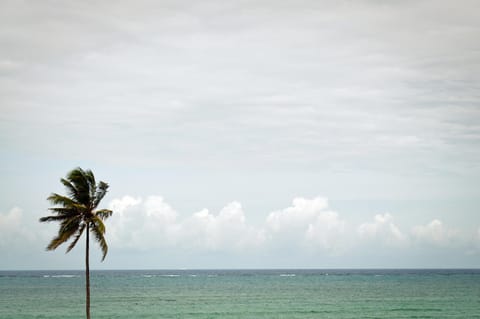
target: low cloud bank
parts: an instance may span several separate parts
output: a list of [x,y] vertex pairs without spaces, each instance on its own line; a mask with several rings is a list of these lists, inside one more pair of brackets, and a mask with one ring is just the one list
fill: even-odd
[[414,225],[407,229],[402,229],[395,222],[394,216],[389,213],[375,215],[371,221],[355,224],[344,218],[338,213],[330,209],[326,198],[318,197],[310,199],[299,197],[294,199],[289,207],[270,212],[261,224],[253,224],[248,221],[241,204],[236,201],[229,203],[216,214],[205,208],[182,218],[161,196],[151,196],[144,199],[139,197],[126,196],[111,201],[110,207],[115,213],[109,223],[109,238],[114,246],[144,250],[159,248],[167,248],[183,249],[187,251],[244,252],[279,249],[283,247],[313,253],[320,253],[330,255],[343,255],[354,249],[358,251],[363,246],[403,250],[428,247],[432,249],[455,248],[471,252],[473,247],[479,247],[480,234],[469,235],[445,225],[442,221],[435,219],[425,225]]
[[208,209],[203,209],[181,220],[178,214],[161,196],[151,196],[144,199],[125,196],[111,202],[110,207],[115,213],[110,221],[109,234],[112,242],[119,246],[142,249],[169,247],[173,247],[185,249],[214,250],[243,250],[257,247],[263,244],[265,240],[263,231],[247,224],[245,214],[240,203],[234,201],[225,206],[217,215],[211,214]]
[[[273,253],[288,256],[289,252],[304,255],[347,256],[369,250],[383,250],[392,253],[408,254],[425,250],[449,252],[453,250],[468,255],[480,255],[480,226],[471,234],[464,230],[454,229],[437,218],[422,225],[414,225],[402,228],[395,221],[394,215],[390,213],[377,214],[369,221],[355,223],[329,208],[328,199],[321,197],[309,198],[295,197],[290,206],[270,212],[263,221],[256,223],[250,222],[240,202],[234,201],[228,203],[218,212],[212,212],[205,208],[186,215],[179,214],[163,197],[157,196],[142,197],[125,196],[110,201],[109,208],[115,212],[107,224],[107,236],[111,249],[135,251],[175,251],[185,253],[202,253],[206,252],[235,254],[240,257],[256,253]],[[34,219],[17,206],[5,212],[0,212],[0,251],[7,252],[18,250],[38,250],[39,245],[46,245],[56,231],[56,225],[39,227],[37,215]]]

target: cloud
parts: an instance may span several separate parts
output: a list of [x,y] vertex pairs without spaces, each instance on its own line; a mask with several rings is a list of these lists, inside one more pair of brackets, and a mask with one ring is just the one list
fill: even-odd
[[162,247],[175,244],[175,236],[171,236],[176,232],[177,227],[176,222],[177,214],[170,205],[165,202],[162,197],[155,196],[151,196],[144,200],[141,198],[135,198],[131,196],[125,196],[119,199],[114,199],[110,204],[110,208],[115,212],[109,221],[110,225],[108,229],[109,235],[113,244],[124,247],[145,250],[154,247]]
[[297,197],[293,201],[291,206],[279,211],[275,211],[269,214],[266,220],[265,226],[270,239],[277,245],[297,245],[306,247],[316,250],[321,250],[334,253],[342,249],[344,244],[345,226],[345,221],[340,219],[338,213],[327,210],[328,206],[328,201],[326,198],[318,197],[311,199]]
[[267,227],[274,233],[298,231],[304,231],[308,226],[308,224],[321,214],[324,209],[328,207],[328,202],[326,198],[318,197],[311,200],[299,197],[294,199],[291,206],[282,210],[272,212],[268,216],[266,220]]
[[245,215],[240,203],[234,201],[225,206],[218,215],[211,214],[207,209],[203,209],[183,219],[178,218],[178,213],[160,196],[150,196],[145,199],[126,196],[120,199],[113,200],[109,207],[116,212],[111,219],[111,229],[112,243],[117,246],[140,249],[161,248],[182,248],[186,250],[229,251],[235,251],[255,247],[264,241],[262,231],[246,224]]
[[115,211],[109,223],[108,235],[114,247],[138,250],[172,249],[187,252],[226,252],[244,254],[254,250],[275,253],[287,250],[300,252],[301,254],[348,255],[353,249],[361,251],[370,247],[383,247],[393,249],[402,249],[408,247],[412,250],[424,249],[430,246],[463,248],[472,250],[480,240],[480,233],[471,236],[474,240],[464,240],[465,235],[446,226],[437,218],[426,225],[414,225],[409,232],[404,232],[394,221],[394,217],[389,213],[375,215],[373,220],[355,225],[336,212],[329,209],[327,199],[323,197],[308,198],[298,197],[293,199],[291,206],[269,213],[263,223],[255,224],[249,223],[240,202],[234,201],[227,204],[216,215],[205,208],[188,215],[181,215],[160,196],[150,196],[145,198],[126,196],[111,201],[110,208]]
[[0,75],[4,73],[15,71],[19,69],[23,66],[20,62],[12,60],[0,60]]
[[217,216],[213,215],[206,209],[196,213],[181,224],[181,228],[186,238],[182,238],[184,243],[193,243],[197,246],[203,247],[212,250],[234,250],[234,251],[257,247],[263,244],[265,239],[262,231],[252,226],[246,224],[246,220],[244,212],[240,203],[235,201],[224,207]]
[[[45,155],[60,147],[62,155],[81,159],[83,145],[93,151],[108,148],[105,158],[95,157],[103,162],[118,161],[133,163],[182,164],[190,167],[199,164],[231,167],[231,163],[259,167],[286,164],[293,168],[299,163],[315,166],[327,162],[355,170],[360,166],[391,171],[393,163],[397,172],[416,170],[422,172],[432,164],[469,171],[477,161],[479,152],[463,157],[477,142],[475,128],[469,122],[479,114],[472,106],[477,105],[478,53],[478,22],[469,4],[452,10],[448,1],[379,5],[373,2],[330,4],[308,1],[300,5],[274,5],[268,1],[227,5],[220,1],[208,1],[208,8],[181,2],[173,6],[141,0],[135,4],[124,2],[112,9],[111,4],[41,4],[10,3],[0,14],[3,22],[0,70],[9,70],[0,88],[0,94],[4,99],[1,117],[15,124],[4,126],[7,147]],[[449,162],[440,160],[437,151],[460,155]],[[363,160],[352,161],[352,153],[361,155]],[[192,162],[187,154],[197,153],[197,161]],[[98,132],[106,139],[123,143],[105,143]],[[134,151],[125,154],[125,144]],[[30,136],[38,136],[33,143]]]
[[309,223],[305,238],[308,244],[314,249],[318,249],[327,251],[336,254],[342,253],[348,247],[350,239],[346,233],[346,222],[338,217],[340,216],[336,212],[326,211],[319,214],[313,223]]
[[[382,249],[391,254],[407,260],[419,253],[424,254],[434,250],[440,252],[477,256],[480,251],[480,228],[470,232],[453,229],[437,218],[424,225],[415,225],[415,221],[410,220],[411,232],[404,232],[395,222],[393,215],[389,213],[376,214],[371,221],[352,223],[352,216],[346,218],[330,209],[327,198],[321,197],[308,198],[296,197],[288,207],[272,211],[256,223],[249,221],[241,203],[237,201],[228,202],[218,213],[214,213],[205,208],[189,214],[180,214],[162,196],[152,196],[142,197],[124,196],[112,200],[108,207],[115,212],[107,222],[107,239],[111,248],[120,256],[127,256],[131,253],[149,255],[152,259],[157,254],[170,253],[178,258],[195,255],[214,256],[227,254],[240,260],[245,259],[246,265],[258,256],[263,256],[269,260],[284,259],[294,254],[299,260],[320,256],[326,260],[330,258],[355,258],[356,254],[374,256]],[[5,213],[0,213],[0,251],[12,255],[29,254],[33,251],[42,252],[48,242],[56,232],[58,224],[38,226],[38,217],[28,216],[19,207],[15,207]]]
[[384,214],[379,214],[375,215],[373,222],[362,223],[357,229],[360,238],[363,239],[377,241],[383,245],[390,246],[402,246],[408,243],[408,237],[393,223],[393,219],[392,214],[386,213]]
[[437,219],[435,219],[426,225],[421,225],[413,227],[412,231],[412,235],[414,239],[421,242],[436,246],[444,247],[448,246],[457,245],[462,239],[460,235],[459,231],[446,227],[443,222]]
[[262,225],[254,225],[248,223],[241,204],[235,200],[221,209],[217,215],[213,214],[207,209],[203,209],[183,218],[160,196],[150,196],[145,199],[128,196],[111,201],[110,208],[115,212],[110,222],[109,233],[113,244],[120,247],[141,249],[164,248],[179,248],[189,251],[193,250],[206,251],[243,251],[255,249],[266,249],[276,247],[293,246],[297,248],[336,253],[344,249],[345,221],[341,219],[336,212],[326,210],[328,203],[327,199],[319,197],[313,199],[297,198],[293,200],[292,206],[270,213]]
[[14,247],[20,247],[24,245],[29,242],[31,243],[34,242],[37,237],[36,232],[30,227],[26,227],[23,212],[19,207],[15,207],[6,213],[0,213],[0,249],[6,249]]

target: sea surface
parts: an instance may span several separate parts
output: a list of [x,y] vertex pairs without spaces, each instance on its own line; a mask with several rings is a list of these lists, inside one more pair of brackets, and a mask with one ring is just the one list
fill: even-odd
[[[109,318],[177,318],[194,319],[220,318],[224,319],[263,318],[287,319],[304,318],[480,318],[480,270],[293,270],[163,270],[93,271],[91,276],[92,292],[92,319]],[[84,318],[85,280],[83,271],[0,271],[0,319],[37,318]]]

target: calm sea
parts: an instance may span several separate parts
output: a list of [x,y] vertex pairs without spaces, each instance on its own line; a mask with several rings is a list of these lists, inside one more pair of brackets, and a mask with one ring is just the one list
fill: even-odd
[[[135,271],[92,271],[92,318],[193,318],[283,318],[287,319],[302,318],[480,318],[480,270],[150,270]],[[84,276],[82,271],[2,271],[0,275],[0,319],[36,318],[84,318]]]

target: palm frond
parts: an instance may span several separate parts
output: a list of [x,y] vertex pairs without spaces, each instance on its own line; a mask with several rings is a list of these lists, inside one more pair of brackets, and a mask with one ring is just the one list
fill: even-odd
[[104,234],[106,230],[103,221],[97,216],[96,216],[91,219],[91,224],[92,229],[94,228],[101,232],[103,234]]
[[77,194],[78,196],[78,191],[73,184],[69,181],[63,178],[60,180],[62,184],[66,187],[68,195],[73,198],[76,198]]
[[50,216],[41,217],[39,220],[41,222],[61,221],[62,221],[69,218],[69,216],[63,215],[55,215],[57,216],[52,215]]
[[91,230],[102,251],[103,256],[102,257],[102,261],[104,260],[108,252],[108,246],[107,244],[104,236],[105,232],[105,227],[101,219],[96,216],[92,219]]
[[91,203],[90,190],[90,186],[85,172],[80,168],[76,168],[70,172],[67,176],[67,180],[72,183],[77,191],[75,198],[78,202],[85,205],[85,206],[89,206]]
[[95,196],[97,191],[97,187],[94,175],[92,171],[90,170],[86,170],[85,172],[84,170],[84,175],[89,186],[89,193],[91,204],[94,204],[95,200]]
[[61,222],[60,225],[59,233],[69,233],[72,229],[76,231],[80,226],[83,220],[83,216],[79,215],[75,215]]
[[101,180],[98,184],[96,192],[94,196],[94,200],[93,207],[94,209],[98,206],[100,202],[103,198],[107,192],[109,185],[106,183],[102,181]]
[[73,249],[82,235],[86,227],[86,225],[84,222],[77,231],[74,239],[70,244],[67,249],[66,251],[67,253]]
[[56,193],[52,193],[47,199],[49,201],[54,205],[59,205],[65,207],[72,207],[79,203],[78,202],[66,196],[60,195]]
[[79,216],[75,216],[75,217],[63,220],[61,223],[61,225],[57,235],[55,238],[54,237],[48,246],[47,245],[47,250],[53,250],[55,249],[62,244],[70,239],[75,233],[78,229],[80,225],[81,218]]
[[103,221],[110,217],[112,214],[113,213],[112,210],[106,209],[102,209],[95,212],[96,216],[97,216]]
[[58,215],[71,216],[75,215],[80,214],[79,212],[81,211],[81,207],[73,207],[69,208],[59,207],[53,207],[48,209]]

